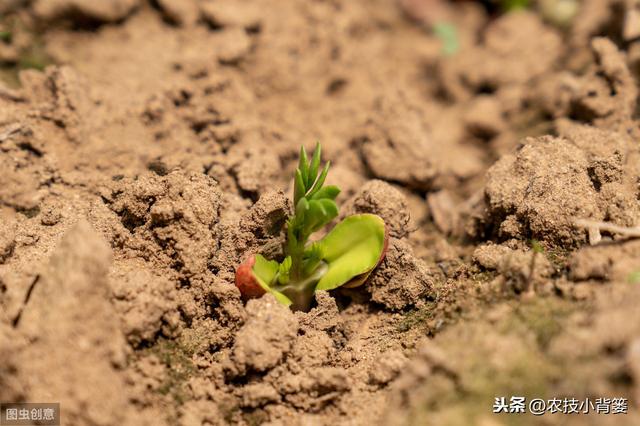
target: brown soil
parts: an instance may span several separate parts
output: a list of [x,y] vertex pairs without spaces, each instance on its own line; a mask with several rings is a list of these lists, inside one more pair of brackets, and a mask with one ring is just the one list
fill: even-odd
[[[367,0],[332,1],[204,0],[11,0],[0,4],[0,197],[0,402],[60,402],[65,425],[365,425],[640,424],[640,244],[616,232],[576,226],[577,218],[635,228],[640,222],[638,80],[640,76],[640,43],[631,23],[638,15],[631,0],[584,0],[574,20],[561,26],[544,11],[491,12],[478,2]],[[300,143],[309,148],[321,140],[325,157],[333,163],[328,182],[341,186],[341,214],[376,213],[387,222],[391,239],[387,256],[362,287],[318,294],[311,312],[291,312],[269,295],[244,303],[233,283],[236,266],[251,253],[281,256],[293,172]],[[629,414],[621,416],[492,416],[494,397],[513,395],[544,398],[629,398]],[[434,19],[446,19],[458,28],[459,52],[448,56],[429,27]]]

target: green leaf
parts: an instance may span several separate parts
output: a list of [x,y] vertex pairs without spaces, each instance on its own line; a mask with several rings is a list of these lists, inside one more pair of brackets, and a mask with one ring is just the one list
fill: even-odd
[[534,253],[544,253],[544,248],[540,242],[534,239],[533,238],[530,242],[531,247]]
[[278,262],[274,261],[270,261],[265,258],[262,255],[258,254],[255,257],[255,263],[252,269],[256,277],[263,281],[267,286],[272,283],[278,271],[279,266]]
[[300,199],[304,198],[306,190],[306,186],[303,178],[302,173],[298,168],[295,173],[294,190],[294,205],[298,206],[297,205]]
[[377,264],[384,248],[385,232],[385,223],[379,216],[370,214],[361,214],[348,217],[337,225],[330,233],[317,243],[322,251],[324,261],[328,263],[329,267],[328,272],[319,280],[316,290],[331,290],[341,286],[357,276],[371,271]]
[[303,264],[304,262],[303,271],[305,276],[310,276],[315,271],[322,261],[322,249],[317,243],[313,243],[306,251],[305,249]]
[[629,274],[627,278],[628,283],[633,284],[639,284],[640,282],[640,271],[634,271]]
[[441,40],[442,44],[442,50],[445,55],[450,56],[455,54],[459,51],[459,47],[458,31],[456,27],[452,24],[445,22],[438,22],[433,27],[433,31],[436,37]]
[[338,187],[333,185],[329,185],[322,188],[313,194],[312,199],[327,199],[334,200],[338,196],[341,191]]
[[295,218],[297,222],[296,224],[303,223],[304,223],[305,219],[305,216],[310,207],[309,201],[305,198],[303,197],[297,202],[296,207]]
[[321,211],[321,207],[317,203],[317,201],[311,201],[309,204],[309,209],[304,219],[302,226],[302,235],[307,236],[311,235],[314,231],[313,230],[319,222],[321,222],[325,213]]
[[525,9],[530,6],[529,5],[529,0],[502,0],[501,4],[502,8],[505,12],[510,12]]
[[298,168],[301,174],[303,183],[305,183],[305,192],[306,190],[306,182],[308,181],[309,171],[309,165],[307,155],[304,146],[301,146],[300,152],[300,156]]
[[315,181],[318,173],[321,159],[321,147],[320,143],[317,143],[315,149],[314,154],[311,161],[309,173],[307,181],[307,188],[311,188]]
[[314,184],[312,188],[308,190],[306,195],[310,197],[312,197],[315,193],[321,189],[327,176],[330,165],[330,164],[329,160],[325,165],[322,172],[319,177]]
[[295,216],[287,220],[287,231],[286,254],[290,255],[296,252],[296,248],[298,247],[298,240],[297,236],[298,230],[296,229],[296,225],[294,220]]
[[287,256],[279,266],[277,276],[278,283],[282,285],[289,283],[290,274],[290,270],[292,265],[292,260],[291,256]]
[[313,200],[309,201],[309,207],[304,220],[304,234],[309,235],[318,230],[335,218],[338,214],[338,209],[336,204],[333,200],[325,199]]
[[279,303],[288,306],[292,303],[290,299],[280,292],[270,287],[270,285],[276,276],[279,269],[279,264],[275,261],[270,261],[258,254],[255,257],[255,263],[252,269],[255,277],[261,287],[267,292],[273,294]]
[[321,206],[324,213],[324,222],[323,226],[331,221],[338,216],[339,211],[337,205],[334,200],[328,199],[322,199],[318,200],[312,200],[317,203]]

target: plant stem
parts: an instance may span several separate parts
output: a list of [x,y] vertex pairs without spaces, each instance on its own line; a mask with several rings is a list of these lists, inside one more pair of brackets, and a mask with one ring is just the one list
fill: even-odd
[[322,261],[312,274],[302,280],[292,279],[287,284],[275,286],[274,289],[280,292],[289,298],[292,303],[291,308],[295,311],[308,311],[310,307],[317,282],[325,275],[328,270],[328,264]]
[[308,236],[300,235],[299,231],[295,225],[296,221],[294,216],[291,222],[288,230],[287,253],[291,258],[292,262],[291,273],[291,278],[294,282],[303,278],[303,272],[302,264],[303,262],[304,250]]

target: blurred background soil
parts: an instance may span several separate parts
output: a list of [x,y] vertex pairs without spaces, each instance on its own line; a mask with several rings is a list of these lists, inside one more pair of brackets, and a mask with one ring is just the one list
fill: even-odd
[[[507,425],[511,424],[640,425],[640,242],[632,238],[640,221],[638,82],[640,75],[640,6],[636,0],[441,1],[437,0],[101,0],[2,0],[0,10],[0,402],[61,402],[63,424],[76,425]],[[380,214],[389,226],[391,241],[387,257],[362,288],[319,294],[310,313],[290,312],[269,296],[243,303],[233,281],[235,266],[250,253],[280,256],[292,176],[301,144],[311,149],[318,140],[332,166],[328,181],[341,187],[341,215],[365,212]],[[628,415],[491,415],[495,397],[629,399]]]

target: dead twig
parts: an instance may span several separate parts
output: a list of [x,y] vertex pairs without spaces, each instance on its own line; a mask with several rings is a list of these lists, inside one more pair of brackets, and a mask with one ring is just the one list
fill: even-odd
[[22,130],[22,125],[18,123],[8,126],[7,130],[1,131],[0,132],[0,142],[2,142],[10,137],[15,134]]
[[18,92],[18,91],[10,89],[5,87],[0,84],[0,99],[3,99],[15,102],[25,102],[26,100],[25,96]]
[[574,222],[576,227],[587,229],[589,234],[589,241],[591,245],[594,245],[601,241],[601,232],[604,231],[613,234],[617,234],[629,238],[640,238],[640,227],[627,227],[616,225],[610,222],[596,221],[584,219],[579,219]]

